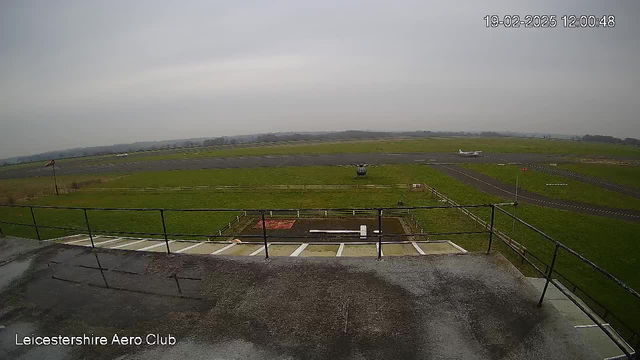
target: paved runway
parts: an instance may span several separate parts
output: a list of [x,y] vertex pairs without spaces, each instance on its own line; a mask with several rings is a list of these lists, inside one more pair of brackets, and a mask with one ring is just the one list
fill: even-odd
[[[518,201],[520,202],[560,209],[573,211],[592,215],[608,217],[630,221],[640,222],[640,212],[632,210],[624,209],[611,208],[589,204],[573,201],[549,198],[539,194],[520,189],[518,192]],[[470,169],[460,167],[453,165],[434,165],[433,167],[446,174],[488,193],[510,200],[515,200],[515,196],[513,185],[504,183],[496,179],[474,171]]]
[[[358,163],[377,164],[416,164],[433,162],[440,163],[494,163],[503,161],[517,163],[559,163],[568,162],[565,156],[541,154],[522,154],[518,153],[502,154],[497,153],[479,157],[462,157],[453,153],[364,153],[360,154],[332,154],[310,155],[257,156],[218,158],[202,158],[144,161],[104,164],[92,164],[82,161],[57,165],[56,170],[58,175],[132,172],[143,171],[212,169],[231,168],[273,167],[286,166],[314,166],[349,165]],[[0,172],[0,178],[17,178],[49,175],[53,169],[41,167],[9,170]]]

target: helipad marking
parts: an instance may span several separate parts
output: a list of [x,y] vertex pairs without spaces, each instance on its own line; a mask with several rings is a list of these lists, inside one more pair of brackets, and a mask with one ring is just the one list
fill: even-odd
[[211,253],[210,255],[216,255],[232,247],[238,243],[233,243],[231,244],[226,246]]
[[310,244],[306,243],[302,243],[290,256],[291,257],[296,257],[300,255],[307,247]]
[[341,243],[336,254],[336,257],[341,257],[344,249],[345,245],[344,243]]
[[199,242],[199,243],[189,246],[179,250],[175,251],[175,253],[181,253],[189,250],[199,246],[205,243],[203,242]]
[[426,255],[424,251],[418,246],[416,242],[412,242],[412,244],[416,250],[420,255]]
[[[260,252],[264,251],[265,247],[263,246],[261,247],[257,250],[253,252],[250,254],[248,255],[250,256],[254,256],[260,253]],[[270,245],[272,244],[267,244],[267,249]]]
[[123,239],[121,238],[118,238],[114,239],[101,242],[95,243],[93,244],[96,246],[104,244],[106,244],[114,242],[115,242]]
[[[167,244],[165,242],[161,242],[158,244],[156,244],[139,249],[136,251],[144,251],[148,250],[165,245]],[[176,241],[172,240],[170,240],[172,241],[168,241],[168,245]]]

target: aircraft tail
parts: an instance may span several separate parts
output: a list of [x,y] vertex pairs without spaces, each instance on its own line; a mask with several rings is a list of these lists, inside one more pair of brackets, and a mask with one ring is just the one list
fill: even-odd
[[460,149],[459,148],[459,153],[463,153],[464,152]]

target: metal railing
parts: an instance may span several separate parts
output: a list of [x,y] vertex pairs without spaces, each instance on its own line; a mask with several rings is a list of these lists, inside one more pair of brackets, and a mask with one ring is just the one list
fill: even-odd
[[[269,258],[269,238],[285,239],[289,238],[306,239],[319,237],[313,236],[269,234],[265,217],[277,215],[288,216],[298,215],[319,216],[377,216],[378,229],[376,242],[367,242],[377,244],[377,258],[381,260],[383,244],[392,242],[384,242],[383,238],[403,238],[415,236],[478,234],[488,234],[488,243],[487,254],[491,251],[494,235],[498,238],[547,279],[538,303],[541,306],[550,283],[554,285],[585,313],[630,359],[635,355],[605,326],[553,279],[553,274],[559,274],[555,268],[558,252],[562,250],[593,268],[637,299],[640,299],[640,294],[613,275],[588,259],[502,208],[502,206],[515,205],[514,203],[467,205],[460,205],[438,193],[432,188],[426,188],[436,195],[445,199],[449,205],[437,206],[344,208],[284,209],[208,209],[204,208],[190,209],[142,208],[98,208],[24,205],[0,205],[0,207],[28,208],[31,216],[31,224],[0,221],[0,224],[33,227],[38,240],[42,240],[40,229],[50,229],[88,232],[92,247],[96,247],[93,239],[95,234],[103,233],[118,234],[131,234],[163,237],[166,246],[167,254],[171,252],[169,245],[169,237],[204,237],[210,239],[230,237],[221,231],[214,234],[192,234],[170,233],[166,229],[165,212],[239,212],[246,216],[259,216],[262,226],[262,234],[243,234],[234,236],[260,240],[264,247],[265,258]],[[401,234],[383,233],[383,216],[411,216],[411,210],[458,209],[483,226],[487,230],[432,233],[421,231]],[[101,231],[91,228],[88,213],[94,211],[157,212],[162,226],[162,232]],[[501,213],[505,214],[552,242],[555,247],[551,263],[548,265],[528,251],[524,247],[496,229],[495,224],[496,209]],[[33,209],[82,210],[86,228],[75,228],[59,226],[39,225]],[[476,208],[491,208],[490,222],[486,222],[468,210]],[[640,340],[637,334],[608,310],[607,313],[614,317],[633,334],[627,341],[639,340],[635,345],[636,353]],[[355,238],[361,235],[345,235],[323,234],[323,238]],[[538,262],[545,265],[544,272],[528,258],[535,258]],[[0,235],[5,235],[0,225]],[[236,215],[236,221],[240,221],[240,216]],[[230,221],[228,228],[232,226]]]
[[[496,209],[531,230],[540,235],[554,245],[554,249],[551,263],[548,265],[530,253],[528,254],[546,266],[544,271],[527,258],[526,254],[515,251],[520,255],[522,260],[527,262],[530,265],[546,279],[538,304],[541,307],[549,285],[552,284],[581,310],[611,339],[624,354],[628,359],[635,359],[640,345],[640,338],[633,328],[626,324],[585,292],[581,291],[606,311],[605,316],[610,315],[616,319],[619,324],[631,335],[627,338],[621,337],[627,343],[622,343],[617,332],[615,334],[609,329],[581,303],[568,293],[568,290],[555,280],[553,278],[554,273],[561,276],[564,279],[569,280],[564,276],[560,274],[555,270],[559,252],[563,251],[584,263],[604,276],[618,286],[637,300],[640,300],[640,294],[635,290],[613,275],[582,255],[533,226],[497,205],[492,208],[492,225],[494,222],[494,217]],[[629,343],[635,350],[630,352],[627,347]],[[568,282],[574,286],[574,293],[578,287],[570,281]]]
[[[79,232],[88,232],[91,246],[95,248],[94,235],[99,234],[126,234],[156,236],[163,238],[165,242],[167,253],[171,252],[169,245],[169,237],[195,237],[211,239],[229,238],[223,231],[232,228],[234,222],[239,222],[241,218],[239,214],[225,227],[212,234],[171,233],[167,231],[165,212],[215,212],[240,213],[244,216],[258,216],[262,219],[263,235],[251,234],[234,234],[235,237],[263,240],[265,247],[265,257],[268,258],[268,252],[267,247],[269,238],[286,239],[318,239],[318,236],[300,235],[272,235],[267,232],[265,217],[282,216],[368,216],[378,216],[378,234],[377,238],[378,250],[378,259],[382,256],[383,237],[393,239],[419,236],[450,235],[464,235],[490,233],[486,230],[476,231],[436,232],[387,233],[383,235],[382,222],[383,216],[406,216],[412,210],[448,209],[455,208],[494,208],[494,204],[443,206],[396,207],[380,208],[325,208],[303,209],[210,209],[206,208],[196,209],[135,208],[100,208],[53,206],[21,205],[2,204],[0,207],[21,208],[29,209],[31,217],[31,224],[0,221],[1,224],[30,227],[34,228],[37,240],[42,240],[40,229],[46,229]],[[143,232],[110,230],[106,231],[92,228],[89,218],[89,213],[95,211],[120,211],[143,212],[157,212],[159,221],[162,227],[162,232]],[[83,213],[85,228],[43,225],[38,223],[33,209],[77,210]],[[351,235],[323,234],[322,238],[335,238],[339,239],[360,238],[359,234]],[[3,234],[1,225],[0,234]]]

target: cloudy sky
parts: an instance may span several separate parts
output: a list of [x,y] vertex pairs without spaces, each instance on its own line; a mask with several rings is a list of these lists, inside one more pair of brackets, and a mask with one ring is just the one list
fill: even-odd
[[[363,129],[388,130],[499,130],[577,134],[594,133],[625,137],[640,137],[640,40],[640,2],[636,0],[524,1],[480,1],[456,2],[348,0],[176,1],[4,0],[0,2],[0,158],[66,148],[150,140],[259,133],[264,132]],[[486,14],[557,14],[559,25],[554,29],[527,29],[485,28]],[[564,14],[616,15],[616,26],[612,29],[565,29],[560,18]]]

